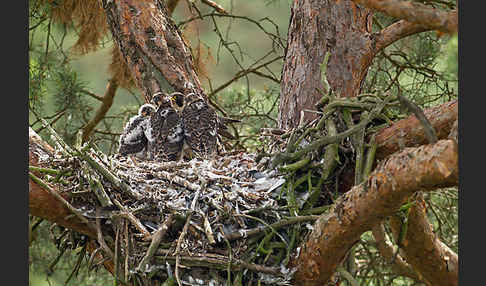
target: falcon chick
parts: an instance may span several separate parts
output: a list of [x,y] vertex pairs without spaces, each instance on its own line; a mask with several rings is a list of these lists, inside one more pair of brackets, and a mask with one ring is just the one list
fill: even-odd
[[147,143],[148,141],[145,135],[145,130],[147,129],[150,118],[153,113],[155,113],[155,107],[150,104],[144,104],[138,109],[138,114],[130,118],[130,119],[126,124],[123,132],[119,140],[119,148],[118,153],[123,156],[126,156],[130,154],[134,154],[140,158],[145,158],[147,149]]
[[182,110],[182,120],[184,128],[184,143],[192,153],[194,156],[205,158],[212,158],[217,149],[217,145],[218,117],[214,109],[210,107],[202,96],[195,93],[190,93],[185,96],[184,100],[185,104]]
[[151,116],[146,134],[148,141],[148,152],[151,159],[166,161],[170,161],[179,160],[182,152],[183,140],[183,131],[182,120],[172,104],[175,97],[159,92],[153,95],[152,100],[157,107],[155,113]]

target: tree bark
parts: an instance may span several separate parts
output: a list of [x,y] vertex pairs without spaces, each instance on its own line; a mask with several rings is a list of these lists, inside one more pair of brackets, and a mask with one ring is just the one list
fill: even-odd
[[[458,255],[438,239],[426,217],[426,206],[422,193],[417,193],[415,201],[410,210],[408,217],[408,230],[401,244],[401,252],[407,262],[413,266],[428,283],[428,285],[437,285],[454,286],[458,285]],[[391,216],[390,223],[394,236],[398,238],[402,224],[401,220],[395,216]]]
[[[380,160],[405,147],[413,147],[428,143],[425,133],[425,129],[414,115],[412,115],[407,118],[396,122],[391,126],[380,131],[374,136],[377,144],[376,159]],[[424,110],[425,115],[436,132],[438,139],[443,139],[447,138],[455,122],[458,118],[458,100],[453,100]]]
[[336,202],[328,215],[323,215],[314,225],[314,229],[301,247],[299,254],[292,259],[291,264],[297,268],[294,277],[295,285],[322,285],[327,282],[348,251],[359,239],[362,233],[369,230],[383,219],[397,211],[410,195],[419,190],[431,190],[443,187],[456,186],[458,182],[458,154],[457,145],[454,140],[442,140],[432,145],[425,145],[415,148],[407,148],[390,156],[378,165],[368,179],[361,184],[354,187]]
[[396,249],[388,239],[385,231],[384,224],[380,223],[374,226],[373,226],[371,230],[376,243],[377,248],[382,256],[387,262],[391,264],[392,270],[397,274],[403,276],[409,277],[417,281],[422,281],[421,277],[417,274],[411,266],[399,255],[395,255]]
[[362,84],[367,74],[368,69],[375,55],[384,48],[396,41],[410,35],[430,30],[430,27],[404,20],[396,22],[375,33],[371,32],[372,12],[368,8],[359,6],[350,0],[333,0],[327,1],[313,0],[293,1],[290,23],[287,40],[287,48],[282,72],[281,93],[279,105],[279,127],[284,129],[295,128],[301,121],[305,122],[315,119],[317,115],[311,112],[307,112],[303,110],[315,110],[315,105],[321,98],[324,87],[321,81],[320,66],[324,59],[326,52],[330,53],[326,73],[327,81],[337,97],[354,97],[360,93]]
[[141,89],[146,102],[149,102],[153,94],[159,91],[170,89],[186,94],[194,91],[205,96],[199,80],[194,68],[194,64],[189,50],[181,35],[169,15],[165,1],[143,1],[131,0],[111,1],[103,0],[102,4],[107,16],[107,20],[114,40],[118,45],[137,86]]
[[339,96],[346,97],[356,96],[366,72],[365,66],[369,64],[366,55],[370,51],[371,13],[367,8],[360,8],[351,1],[336,1],[305,0],[292,2],[291,17],[287,40],[287,49],[282,74],[279,120],[280,127],[286,129],[296,127],[301,120],[306,121],[316,118],[313,113],[304,113],[302,120],[300,112],[305,109],[315,110],[314,104],[323,96],[319,90],[325,90],[321,80],[320,64],[323,62],[326,52],[330,52],[327,68],[327,79],[331,87]]

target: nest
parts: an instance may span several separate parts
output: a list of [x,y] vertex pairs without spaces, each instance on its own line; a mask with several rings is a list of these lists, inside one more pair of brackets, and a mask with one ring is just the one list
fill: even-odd
[[142,284],[178,278],[183,285],[226,285],[228,279],[250,285],[257,281],[264,284],[285,285],[290,282],[292,271],[286,267],[296,247],[296,227],[304,226],[298,235],[303,235],[311,228],[309,224],[318,219],[316,215],[292,216],[283,187],[286,181],[283,174],[267,169],[268,157],[257,163],[255,154],[239,152],[227,153],[210,160],[195,159],[185,162],[134,161],[130,158],[117,155],[110,157],[92,148],[85,148],[83,155],[67,157],[60,155],[48,164],[65,176],[58,178],[49,176],[41,178],[56,184],[60,192],[70,192],[70,204],[84,217],[98,227],[111,251],[118,245],[119,268],[129,270],[119,278],[122,282],[138,281]]
[[[235,152],[220,154],[211,160],[194,159],[190,161],[170,162],[137,161],[116,155],[109,157],[91,145],[68,147],[48,124],[60,154],[48,164],[53,168],[42,178],[57,186],[60,191],[70,193],[70,204],[80,217],[96,226],[99,247],[105,256],[115,261],[117,279],[123,283],[154,285],[154,281],[177,282],[182,285],[289,285],[294,270],[288,265],[292,257],[298,257],[298,245],[304,240],[318,216],[326,212],[339,194],[337,187],[344,184],[338,179],[343,170],[354,170],[354,185],[371,170],[376,146],[369,142],[365,157],[365,137],[377,130],[375,126],[385,126],[381,118],[378,125],[373,120],[387,116],[382,112],[385,107],[397,104],[375,97],[351,101],[331,100],[322,111],[322,116],[311,123],[287,132],[271,130],[261,135],[273,137],[269,150],[258,154]],[[351,113],[335,112],[343,108],[363,110],[356,121]]]

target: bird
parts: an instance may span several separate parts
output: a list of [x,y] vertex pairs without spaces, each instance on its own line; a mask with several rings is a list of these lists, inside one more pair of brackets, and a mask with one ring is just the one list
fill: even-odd
[[157,92],[152,96],[152,101],[156,106],[156,112],[150,117],[149,126],[146,131],[146,136],[148,139],[148,151],[150,159],[160,161],[175,161],[181,158],[183,142],[183,129],[181,117],[175,108],[173,107],[174,97],[165,93]]
[[130,118],[126,124],[122,133],[119,140],[119,146],[118,153],[123,156],[125,156],[133,154],[137,157],[142,158],[146,157],[147,146],[148,140],[145,135],[145,131],[148,126],[149,120],[156,110],[154,106],[150,104],[144,104],[138,109],[138,114]]
[[169,97],[173,100],[171,100],[173,108],[179,113],[181,113],[184,106],[184,94],[180,92],[174,92],[169,95]]
[[213,157],[217,150],[217,134],[219,125],[218,120],[218,116],[213,108],[209,106],[205,99],[199,94],[192,92],[184,95],[184,105],[181,114],[184,132],[184,154],[189,153],[193,156],[199,157],[205,159],[209,159]]

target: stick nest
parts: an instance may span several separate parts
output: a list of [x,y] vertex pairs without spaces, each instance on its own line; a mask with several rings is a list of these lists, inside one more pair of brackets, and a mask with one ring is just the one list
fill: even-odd
[[[135,161],[118,155],[110,157],[89,147],[81,156],[59,156],[49,163],[51,174],[45,174],[41,179],[57,186],[61,193],[69,193],[69,203],[102,233],[107,246],[115,256],[115,245],[119,280],[123,282],[134,282],[147,285],[156,280],[179,279],[183,285],[226,285],[227,281],[237,279],[245,285],[258,281],[274,285],[286,285],[290,279],[292,270],[285,268],[296,247],[295,227],[302,225],[304,231],[299,235],[304,235],[317,215],[291,216],[287,203],[286,194],[282,192],[285,181],[284,175],[274,170],[266,170],[268,158],[256,163],[256,155],[239,152],[228,153],[209,160],[194,159],[187,162],[171,162]],[[86,237],[78,236],[83,242]],[[110,251],[100,247],[105,253]]]
[[[190,161],[170,162],[136,161],[116,155],[109,157],[91,145],[68,147],[50,127],[49,129],[60,153],[47,164],[53,169],[35,169],[44,175],[40,180],[57,185],[58,190],[69,194],[69,203],[98,233],[97,244],[104,257],[114,261],[116,279],[123,284],[152,285],[164,280],[168,285],[235,285],[289,285],[294,270],[289,266],[290,258],[298,255],[298,245],[305,239],[318,215],[327,211],[339,194],[338,187],[344,184],[338,179],[343,170],[354,170],[354,181],[349,185],[358,184],[371,168],[374,154],[372,142],[365,144],[367,135],[376,131],[377,122],[370,124],[379,117],[383,127],[384,116],[383,107],[393,105],[386,100],[373,97],[347,101],[328,98],[319,118],[312,122],[290,131],[272,130],[261,135],[273,137],[268,151],[255,154],[236,152],[221,154],[210,160],[194,159]],[[362,111],[356,118],[350,110]],[[77,244],[87,240],[80,235]],[[89,261],[94,264],[93,254]]]

